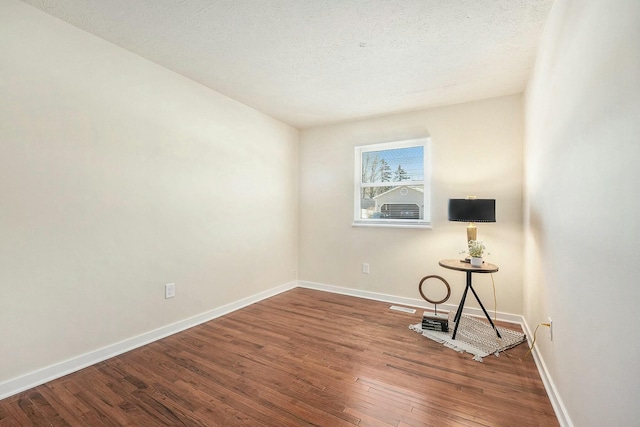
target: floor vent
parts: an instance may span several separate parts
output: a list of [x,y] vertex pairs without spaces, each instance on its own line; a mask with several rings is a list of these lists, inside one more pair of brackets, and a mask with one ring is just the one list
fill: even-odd
[[390,309],[393,310],[408,313],[415,314],[416,310],[410,308],[398,306],[391,306]]

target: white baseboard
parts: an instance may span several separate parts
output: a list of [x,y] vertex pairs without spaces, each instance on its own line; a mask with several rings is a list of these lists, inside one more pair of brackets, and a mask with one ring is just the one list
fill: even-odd
[[[384,294],[361,290],[305,281],[299,281],[299,287],[320,290],[340,294],[396,304],[408,306],[422,309],[433,310],[434,306],[422,299],[403,297],[388,294]],[[497,312],[496,319],[505,322],[518,324],[522,324],[523,320],[522,316],[509,313]],[[480,308],[464,307],[463,313],[471,316],[485,318],[484,314]],[[457,310],[457,304],[446,304],[438,304],[438,310],[449,311]],[[493,311],[488,310],[493,319]]]
[[203,313],[145,333],[107,346],[64,361],[0,383],[0,399],[3,399],[92,365],[105,360],[198,325],[296,287],[298,282],[294,281],[251,296]]
[[[561,398],[543,359],[536,346],[534,347],[532,353],[541,378],[559,423],[563,427],[573,427],[573,424],[569,416],[565,406]],[[532,346],[533,334],[523,316],[522,322],[522,326],[527,338],[529,346]]]

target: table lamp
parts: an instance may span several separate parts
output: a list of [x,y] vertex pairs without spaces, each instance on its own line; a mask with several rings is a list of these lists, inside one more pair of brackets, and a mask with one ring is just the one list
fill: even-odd
[[495,199],[476,199],[475,196],[469,196],[465,199],[449,199],[448,214],[448,221],[468,222],[467,231],[467,243],[472,240],[477,240],[477,230],[474,222],[496,222],[495,215]]

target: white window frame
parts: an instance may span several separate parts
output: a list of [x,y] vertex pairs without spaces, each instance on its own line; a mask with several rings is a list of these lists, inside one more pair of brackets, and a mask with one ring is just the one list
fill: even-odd
[[[423,138],[390,142],[373,144],[360,146],[355,147],[354,201],[353,226],[393,227],[406,228],[431,228],[430,201],[430,181],[431,169],[430,164],[431,160],[430,143],[430,137]],[[411,181],[412,185],[417,183],[423,185],[423,219],[416,219],[361,218],[361,189],[363,188],[362,177],[362,153],[414,147],[423,146],[423,159],[424,181]],[[386,186],[400,186],[395,182],[387,182],[377,185]]]

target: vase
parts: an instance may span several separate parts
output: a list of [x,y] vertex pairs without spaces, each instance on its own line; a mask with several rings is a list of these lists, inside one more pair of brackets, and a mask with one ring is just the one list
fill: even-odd
[[470,262],[472,266],[477,267],[481,267],[483,262],[483,258],[481,257],[470,257]]

